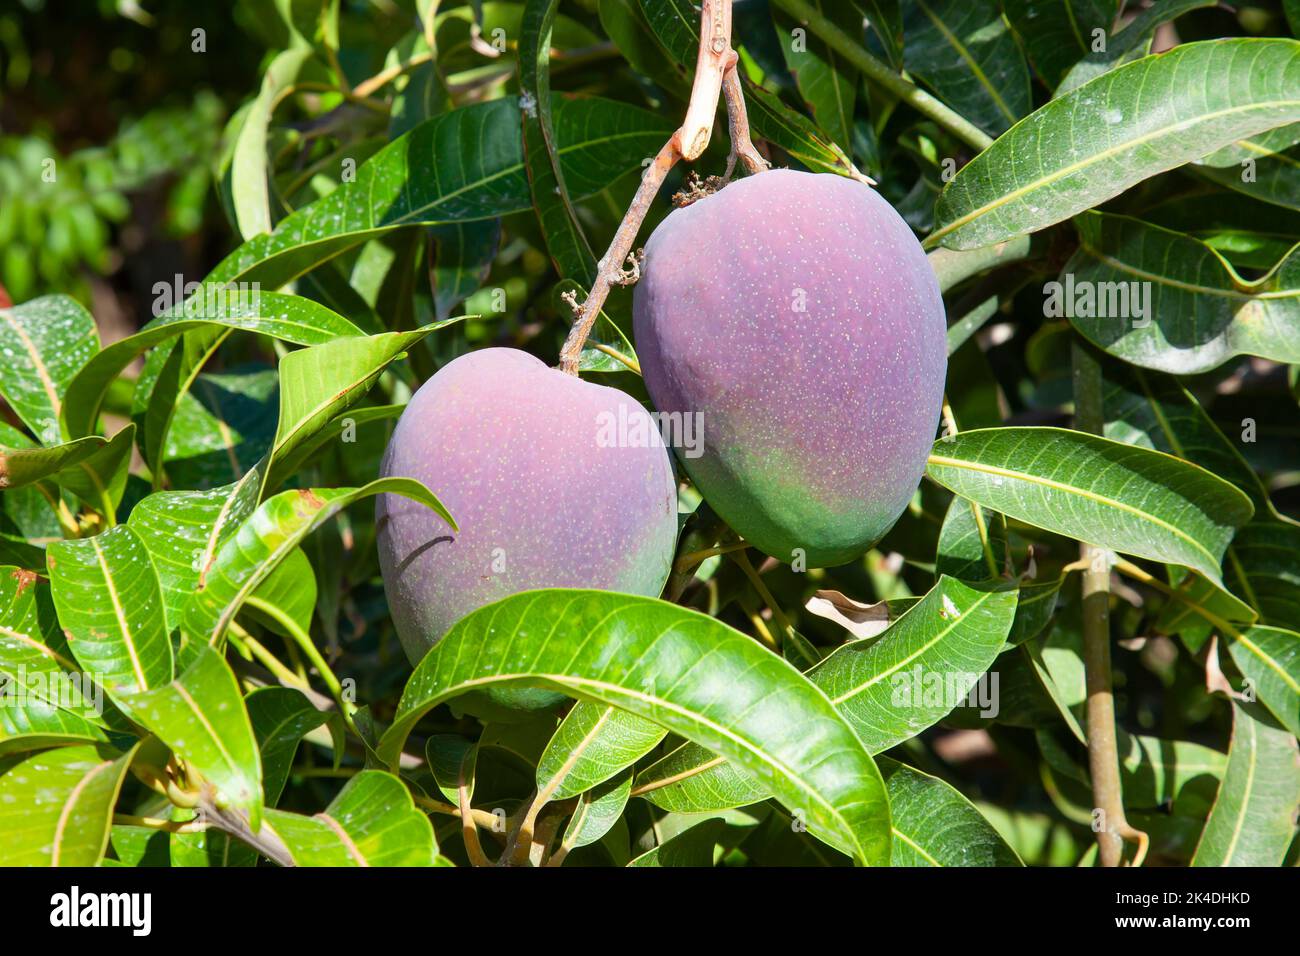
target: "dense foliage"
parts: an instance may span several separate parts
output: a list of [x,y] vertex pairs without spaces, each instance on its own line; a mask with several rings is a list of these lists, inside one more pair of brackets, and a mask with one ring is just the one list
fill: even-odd
[[[436,487],[377,475],[392,426],[416,388],[454,358],[487,345],[514,345],[553,364],[581,299],[648,163],[682,121],[701,29],[690,0],[266,1],[213,12],[178,4],[126,24],[111,4],[55,31],[52,10],[0,17],[6,132],[0,150],[0,642],[0,864],[229,866],[296,865],[1071,865],[1098,861],[1097,831],[1123,838],[1130,863],[1213,866],[1294,864],[1300,788],[1300,409],[1300,2],[1258,0],[1231,10],[1206,0],[736,0],[734,39],[755,144],[774,165],[874,181],[926,246],[949,314],[947,400],[925,477],[901,520],[864,557],[834,568],[789,567],[743,545],[684,480],[675,568],[662,599],[584,590],[531,591],[469,614],[413,669],[395,636],[376,557],[373,495],[401,495],[448,518]],[[632,289],[616,288],[582,356],[582,373],[648,403],[631,330]],[[111,77],[96,91],[42,75],[62,31]],[[111,102],[122,123],[90,141],[52,120],[58,102]],[[678,167],[650,211],[638,243],[667,215],[691,168]],[[729,148],[724,114],[695,172],[722,175]],[[486,691],[523,687],[559,692],[523,710]],[[186,243],[183,255],[151,255],[140,228]],[[1097,754],[1118,767],[1118,791],[1099,799]],[[170,75],[141,103],[122,76]],[[1100,682],[1113,685],[1117,740],[1109,746]],[[109,335],[100,308],[139,317]],[[175,262],[199,259],[199,274],[174,276]]]

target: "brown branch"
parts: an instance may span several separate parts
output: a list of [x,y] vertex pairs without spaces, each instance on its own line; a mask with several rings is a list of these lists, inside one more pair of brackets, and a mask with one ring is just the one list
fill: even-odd
[[771,164],[757,151],[752,141],[746,107],[738,73],[738,57],[724,73],[723,90],[727,108],[731,142],[731,147],[724,179],[729,182],[734,172],[738,158],[743,161],[748,171],[753,174],[768,170]]
[[[1083,652],[1086,688],[1086,735],[1095,813],[1100,814],[1094,825],[1098,843],[1098,859],[1102,866],[1113,867],[1122,865],[1124,839],[1138,842],[1137,866],[1145,855],[1148,837],[1127,823],[1120,777],[1111,667],[1109,613],[1111,555],[1105,550],[1081,541],[1082,594]],[[1073,366],[1076,430],[1101,435],[1103,425],[1101,368],[1095,355],[1077,340],[1073,346]]]
[[738,56],[731,46],[732,0],[702,0],[700,48],[690,101],[683,123],[648,166],[635,196],[605,256],[597,264],[597,276],[560,353],[560,369],[577,377],[582,349],[613,284],[619,282],[636,237],[654,199],[669,173],[679,160],[697,160],[709,146],[719,100],[726,88],[733,157],[728,164],[729,175],[738,156],[753,173],[768,167],[749,139],[748,123],[736,71]]

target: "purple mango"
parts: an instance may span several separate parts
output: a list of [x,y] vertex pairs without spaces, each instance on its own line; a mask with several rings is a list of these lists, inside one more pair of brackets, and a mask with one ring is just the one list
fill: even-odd
[[781,170],[750,176],[669,215],[648,241],[641,281],[635,291],[634,326],[636,345],[648,390],[659,413],[699,414],[703,453],[678,457],[706,500],[748,542],[779,560],[815,567],[841,564],[859,557],[897,521],[918,485],[939,424],[946,369],[946,320],[939,288],[921,246],[899,214],[870,187],[838,176]]
[[486,604],[526,589],[582,586],[658,597],[672,564],[677,530],[676,484],[670,458],[646,410],[623,392],[567,375],[516,349],[489,348],[458,357],[418,389],[398,421],[381,466],[382,475],[412,477],[425,483],[446,506],[460,527],[457,533],[429,509],[401,496],[380,495],[376,504],[378,552],[389,605],[402,644],[413,664],[460,618]]

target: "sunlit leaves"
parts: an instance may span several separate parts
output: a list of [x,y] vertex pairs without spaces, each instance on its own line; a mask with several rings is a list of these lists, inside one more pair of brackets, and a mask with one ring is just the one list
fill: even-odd
[[279,364],[280,384],[279,422],[269,454],[271,465],[266,487],[275,488],[285,476],[283,463],[337,415],[360,400],[388,365],[403,355],[405,351],[437,328],[436,324],[408,332],[388,333],[340,340],[315,348],[299,350],[284,357]]
[[[12,682],[5,688],[9,693],[22,692],[49,705],[57,705],[76,712],[82,718],[97,718],[94,708],[99,693],[87,675],[81,675],[60,626],[52,600],[50,584],[33,572],[10,566],[0,566],[0,681]],[[12,713],[7,730],[10,736],[18,733],[24,721],[39,721],[47,726],[57,715],[43,716],[33,709],[23,715]],[[8,708],[0,707],[0,717],[5,716]],[[75,673],[77,679],[63,680]],[[79,728],[75,720],[70,726]]]
[[144,691],[167,683],[173,677],[173,654],[166,627],[161,591],[150,555],[139,535],[128,526],[119,526],[95,537],[52,543],[48,550],[48,562],[54,602],[70,646],[79,664],[111,692],[123,696]]
[[177,628],[193,592],[204,583],[222,543],[233,534],[256,507],[260,486],[260,473],[250,472],[243,480],[207,491],[163,491],[147,496],[133,509],[128,522],[152,556],[164,599],[168,631]]
[[654,748],[664,737],[665,731],[657,725],[616,708],[580,700],[561,723],[538,763],[537,774],[539,792],[549,792],[552,800],[560,800],[582,793],[615,776]]
[[[1300,78],[1300,41],[1278,39],[1228,39],[1185,44],[1159,56],[1145,58],[1105,74],[1038,109],[963,168],[947,186],[936,204],[936,228],[929,240],[954,248],[975,248],[1041,229],[1096,205],[1150,176],[1201,158],[1219,148],[1268,129],[1300,120],[1300,103],[1293,95]],[[1188,80],[1209,75],[1220,78],[1211,88]]]
[[1216,580],[1220,577],[1219,562],[1235,528],[1245,523],[1253,512],[1248,498],[1233,486],[1199,467],[1172,457],[1077,432],[1051,428],[1004,428],[967,432],[937,442],[928,467],[930,477],[959,494],[1011,517],[1110,549],[1191,567]]
[[[383,149],[357,168],[355,181],[344,183],[325,197],[290,214],[268,234],[252,238],[216,267],[209,281],[255,281],[274,289],[352,246],[397,227],[490,219],[529,208],[530,196],[519,123],[520,100],[508,97],[457,109],[428,120]],[[569,187],[578,199],[605,188],[611,176],[639,167],[642,157],[655,153],[671,131],[670,123],[635,107],[596,98],[560,99],[554,103],[556,140]]]
[[95,866],[107,848],[113,808],[133,753],[121,754],[104,745],[79,745],[53,749],[31,756],[0,775],[0,851],[0,866]]
[[73,467],[96,453],[107,443],[98,436],[89,436],[74,441],[42,447],[16,443],[7,447],[0,447],[0,488],[18,489],[54,475],[66,468]]
[[87,436],[93,429],[103,397],[114,379],[136,356],[181,334],[199,330],[209,337],[209,344],[214,345],[233,330],[249,331],[301,345],[318,345],[341,336],[359,335],[361,330],[343,317],[308,299],[271,292],[246,293],[204,286],[187,303],[165,311],[135,334],[110,345],[91,358],[69,384],[63,414],[66,430],[73,437]]
[[353,777],[323,811],[312,816],[304,816],[272,810],[267,812],[266,829],[284,842],[297,866],[432,866],[437,850],[432,828],[427,817],[414,807],[410,793],[397,777],[378,770],[365,770]]
[[[854,734],[821,693],[788,664],[744,636],[705,616],[650,599],[588,591],[553,590],[510,597],[464,618],[422,659],[406,688],[393,725],[380,744],[381,757],[393,761],[415,721],[435,705],[468,690],[494,683],[549,687],[624,710],[657,723],[737,762],[764,782],[783,803],[804,813],[810,830],[867,863],[884,863],[888,854],[888,814],[875,766]],[[787,712],[798,717],[775,722],[770,715]]]
[[133,719],[155,734],[217,791],[217,805],[229,805],[245,811],[255,829],[263,808],[260,755],[236,680],[221,654],[205,645],[197,650],[192,664],[173,681],[122,700],[123,706]]
[[1011,626],[1017,600],[1016,590],[976,590],[944,576],[930,593],[873,642],[851,642],[837,650],[810,671],[808,677],[823,690],[873,753],[880,752],[916,734],[962,703],[1001,650]]
[[210,567],[206,567],[203,584],[187,608],[183,624],[187,633],[203,642],[218,642],[244,603],[311,531],[354,501],[379,493],[400,494],[427,505],[454,526],[454,521],[430,491],[417,481],[403,478],[378,479],[361,488],[323,489],[300,489],[283,492],[264,502],[221,547]]
[[[1010,630],[1017,603],[1017,590],[976,590],[945,576],[925,598],[888,626],[878,637],[848,642],[808,672],[809,679],[829,696],[870,752],[878,753],[922,731],[968,700],[971,690],[1002,649]],[[695,812],[739,806],[763,799],[768,794],[754,777],[696,743],[684,744],[639,773],[634,792],[668,811]]]
[[0,308],[0,364],[5,370],[0,379],[0,393],[43,444],[56,444],[60,439],[59,420],[68,383],[99,348],[98,337],[93,319],[77,301],[65,295],[50,295],[10,308]]

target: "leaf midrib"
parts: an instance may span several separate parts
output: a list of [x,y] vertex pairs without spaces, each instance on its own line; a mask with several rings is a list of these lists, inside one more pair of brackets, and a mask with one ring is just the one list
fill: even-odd
[[[853,829],[835,806],[828,801],[800,775],[776,758],[703,715],[660,698],[607,682],[560,673],[553,674],[542,671],[520,673],[498,673],[488,677],[462,680],[432,696],[433,705],[466,689],[511,680],[549,680],[561,686],[570,686],[576,689],[588,688],[615,697],[628,697],[677,713],[690,721],[714,732],[754,755],[759,761],[780,772],[810,799],[823,808],[838,825],[841,837],[846,839],[856,848],[861,859],[867,859]],[[423,710],[430,702],[424,701],[420,706]],[[606,702],[593,693],[593,697],[602,703]]]
[[1196,540],[1166,521],[1132,506],[1100,494],[1050,479],[1012,470],[931,454],[929,462],[964,470],[1010,478],[1055,489],[1113,507],[1149,521],[1168,531],[1176,537],[1192,545],[1194,549],[1209,558],[1211,567],[1219,567],[1219,559]]
[[[1153,140],[1168,136],[1200,123],[1212,121],[1221,117],[1251,111],[1300,106],[1300,100],[1280,99],[1247,104],[1208,113],[1204,113],[1123,142],[1068,165],[1015,189],[932,232],[927,241],[932,244],[977,218],[1068,176]],[[1074,89],[1069,95],[1077,93]]]

